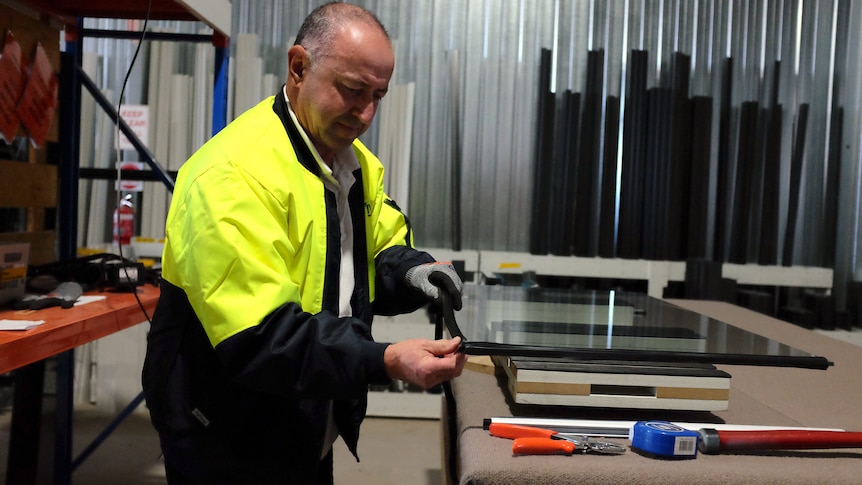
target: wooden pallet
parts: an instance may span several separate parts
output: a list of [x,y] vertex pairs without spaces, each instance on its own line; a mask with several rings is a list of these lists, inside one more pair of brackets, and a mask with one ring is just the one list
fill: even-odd
[[516,404],[528,404],[623,408],[704,411],[718,411],[727,409],[731,376],[709,364],[671,364],[613,361],[565,361],[557,359],[527,359],[494,357],[495,365],[505,373],[509,393]]

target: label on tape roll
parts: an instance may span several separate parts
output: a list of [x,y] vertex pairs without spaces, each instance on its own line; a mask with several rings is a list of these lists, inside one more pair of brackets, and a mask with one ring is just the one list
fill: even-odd
[[670,422],[664,421],[640,421],[635,423],[630,432],[630,437],[632,441],[632,447],[645,453],[661,457],[676,458],[695,458],[697,453],[697,447],[699,435],[696,431],[688,430]]

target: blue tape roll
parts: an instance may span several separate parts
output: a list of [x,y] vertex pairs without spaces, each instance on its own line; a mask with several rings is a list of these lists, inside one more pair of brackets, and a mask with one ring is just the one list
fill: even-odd
[[699,433],[689,430],[667,421],[638,421],[632,428],[630,435],[633,448],[655,456],[673,458],[696,458]]

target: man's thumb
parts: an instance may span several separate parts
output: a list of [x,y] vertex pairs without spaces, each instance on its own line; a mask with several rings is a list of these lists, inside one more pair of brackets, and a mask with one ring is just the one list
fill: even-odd
[[436,343],[435,347],[438,352],[438,355],[441,355],[453,353],[457,351],[461,343],[461,337],[456,337],[446,340],[439,340],[434,343]]

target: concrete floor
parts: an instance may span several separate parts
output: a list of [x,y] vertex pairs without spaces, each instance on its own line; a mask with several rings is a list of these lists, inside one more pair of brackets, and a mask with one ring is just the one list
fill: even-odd
[[[361,462],[357,463],[340,439],[335,446],[335,483],[357,485],[417,484],[438,485],[442,483],[441,460],[441,429],[439,420],[387,418],[368,418],[363,426],[358,450]],[[122,422],[106,441],[74,471],[72,483],[76,485],[157,485],[166,483],[157,437],[145,412],[139,410]],[[82,408],[75,411],[74,434],[75,457],[106,427],[113,417]],[[0,411],[0,484],[4,484],[8,446],[10,414],[9,409]],[[50,451],[44,451],[40,461],[39,484],[51,483],[50,470],[51,464]],[[50,426],[50,419],[46,419],[43,429]]]

